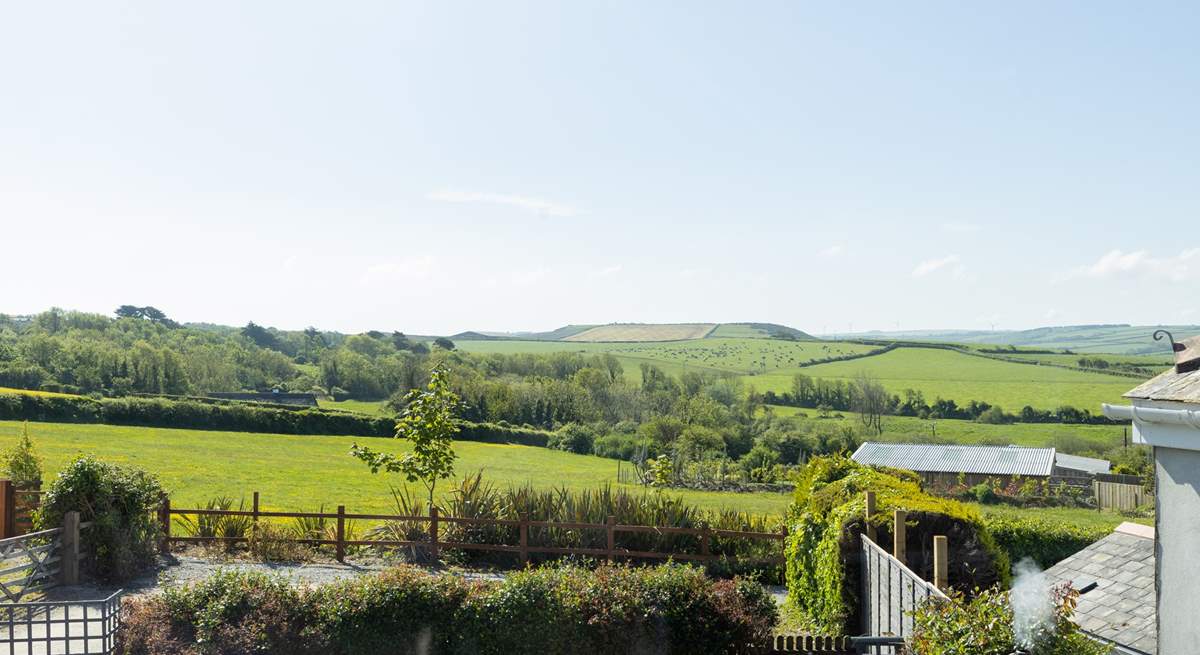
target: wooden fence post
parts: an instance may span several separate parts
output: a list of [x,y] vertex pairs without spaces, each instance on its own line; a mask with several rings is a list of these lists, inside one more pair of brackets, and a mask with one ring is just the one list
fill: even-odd
[[160,552],[164,554],[169,554],[169,545],[171,533],[171,517],[169,496],[164,495],[160,509],[160,522],[162,530],[162,537],[160,545]]
[[0,479],[0,538],[7,538],[16,536],[16,519],[15,488],[12,481],[8,479]]
[[894,513],[893,538],[893,556],[902,563],[906,563],[906,511],[897,509]]
[[876,506],[876,499],[874,491],[864,491],[865,511],[864,515],[865,525],[865,532],[868,538],[874,543],[877,538],[876,530],[874,526],[871,522],[872,516],[874,515]]
[[440,556],[438,528],[439,524],[439,514],[437,506],[430,506],[430,532],[431,546],[430,550],[433,561],[437,561]]
[[258,491],[254,491],[252,501],[252,514],[253,529],[257,530],[259,520],[260,504],[260,495]]
[[519,527],[519,537],[520,559],[522,565],[527,564],[529,558],[528,545],[529,515],[522,515]]
[[948,544],[947,537],[939,535],[934,537],[934,586],[943,591],[948,588]]
[[614,527],[616,523],[616,517],[610,514],[606,519],[606,533],[607,541],[606,545],[607,557],[607,561],[611,563],[614,559],[615,541],[615,532]]
[[337,509],[336,542],[336,558],[338,562],[344,563],[345,555],[345,509],[344,505],[339,505]]
[[79,581],[79,535],[80,525],[79,514],[76,510],[64,513],[61,542],[60,567],[60,580],[62,585],[76,585]]
[[710,555],[710,542],[711,538],[709,530],[706,528],[701,530],[700,536],[700,555],[707,560]]

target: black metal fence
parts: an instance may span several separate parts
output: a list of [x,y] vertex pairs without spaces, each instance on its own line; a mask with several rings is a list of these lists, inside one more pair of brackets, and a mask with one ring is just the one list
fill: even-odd
[[115,636],[121,621],[121,590],[104,599],[91,601],[53,601],[12,603],[0,605],[0,655],[110,655],[115,649]]

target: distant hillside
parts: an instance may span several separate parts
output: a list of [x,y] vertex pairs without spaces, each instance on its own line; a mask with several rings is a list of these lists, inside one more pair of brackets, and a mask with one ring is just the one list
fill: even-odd
[[815,337],[795,328],[775,323],[610,323],[606,325],[567,325],[548,332],[492,332],[481,330],[474,330],[457,334],[449,338],[458,341],[565,341],[599,343],[637,343],[651,341],[683,341],[707,338],[770,339],[789,339],[797,341],[816,341]]
[[829,335],[830,338],[855,338],[894,339],[999,345],[1073,351],[1079,353],[1145,354],[1170,354],[1170,346],[1162,341],[1154,341],[1151,334],[1158,329],[1167,329],[1178,340],[1200,333],[1200,325],[1152,326],[1110,325],[1080,325],[1047,327],[1016,331],[956,330],[927,330],[887,332],[877,331],[853,334]]

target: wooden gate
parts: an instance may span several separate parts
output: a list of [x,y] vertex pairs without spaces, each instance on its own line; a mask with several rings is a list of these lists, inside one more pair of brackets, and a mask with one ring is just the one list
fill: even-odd
[[[946,598],[945,594],[934,585],[924,580],[896,558],[863,535],[862,540],[862,586],[863,634],[878,636],[906,637],[913,633],[912,612],[930,598]],[[881,645],[868,652],[889,655],[900,652],[895,646]]]

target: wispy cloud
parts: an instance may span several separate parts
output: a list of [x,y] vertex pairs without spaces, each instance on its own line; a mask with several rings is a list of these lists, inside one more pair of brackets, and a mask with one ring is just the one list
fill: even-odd
[[823,258],[835,258],[840,256],[845,253],[845,248],[839,244],[835,244],[823,249],[817,254]]
[[566,217],[572,216],[578,213],[575,207],[540,198],[519,195],[457,190],[439,190],[430,193],[427,197],[431,200],[456,203],[490,204],[514,207],[519,209],[549,216]]
[[1069,272],[1066,277],[1071,278],[1089,278],[1102,279],[1123,277],[1146,276],[1178,282],[1200,279],[1200,248],[1191,248],[1183,251],[1176,256],[1155,257],[1145,250],[1126,252],[1119,249],[1114,249],[1103,255],[1092,264],[1078,267]]
[[917,278],[925,277],[937,271],[950,269],[955,273],[956,277],[961,276],[965,270],[961,263],[961,259],[959,255],[954,254],[939,258],[922,261],[916,266],[912,272],[912,277]]
[[982,229],[979,225],[961,222],[946,222],[941,225],[942,229],[949,232],[960,233],[974,233],[979,231]]
[[623,266],[619,264],[614,264],[595,271],[593,273],[593,277],[608,277],[616,275],[623,271]]

